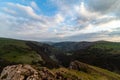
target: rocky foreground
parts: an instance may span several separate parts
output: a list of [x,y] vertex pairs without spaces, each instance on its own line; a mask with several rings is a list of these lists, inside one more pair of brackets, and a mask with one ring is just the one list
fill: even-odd
[[[46,68],[41,68],[39,71],[33,68],[32,66],[28,65],[12,65],[14,66],[9,66],[3,69],[2,74],[1,72],[0,80],[57,80],[55,79],[63,80],[67,80],[61,76],[59,75],[61,74],[57,73],[56,74],[51,72],[51,71]],[[69,78],[68,80],[70,80]]]
[[94,67],[91,66],[83,63],[81,62],[75,61],[71,63],[69,68],[63,68],[53,69],[49,69],[44,67],[40,67],[38,68],[34,66],[28,65],[27,64],[25,65],[22,64],[10,66],[5,67],[2,72],[0,76],[0,80],[120,80],[120,76],[118,74],[114,74],[111,72],[101,69]]
[[[17,65],[9,66],[5,67],[2,72],[0,78],[0,80],[72,80],[71,77],[73,76],[66,78],[68,77],[64,77],[63,75],[64,71],[56,72],[52,73],[54,72],[52,72],[48,69],[44,67],[45,68],[36,69],[34,68],[30,65],[23,65],[19,64],[21,65]],[[77,80],[81,80],[80,79],[76,77]]]

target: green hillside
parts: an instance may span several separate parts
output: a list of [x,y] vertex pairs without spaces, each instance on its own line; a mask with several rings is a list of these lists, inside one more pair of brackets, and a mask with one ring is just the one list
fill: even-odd
[[80,62],[76,61],[72,62],[71,66],[74,68],[71,69],[70,67],[69,69],[65,68],[54,69],[52,70],[54,73],[58,73],[64,77],[65,78],[69,78],[73,80],[80,80],[78,79],[83,80],[119,80],[120,79],[120,75],[117,74],[104,69],[103,69],[93,66]]
[[116,54],[120,54],[120,43],[118,42],[112,42],[100,41],[102,42],[97,42],[89,48],[92,49],[90,50],[95,49],[100,50],[105,52],[106,53]]
[[39,55],[28,46],[27,46],[25,41],[10,39],[4,38],[0,38],[0,59],[2,59],[10,62],[19,63],[25,63],[32,64],[32,62],[35,62],[42,61],[42,59],[40,55]]

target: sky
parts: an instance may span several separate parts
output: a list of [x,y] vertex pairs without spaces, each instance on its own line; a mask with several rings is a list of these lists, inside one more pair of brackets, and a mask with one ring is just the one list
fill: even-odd
[[0,37],[4,37],[11,38],[28,40],[43,41],[93,41],[104,40],[109,41],[120,42],[120,0],[0,0]]

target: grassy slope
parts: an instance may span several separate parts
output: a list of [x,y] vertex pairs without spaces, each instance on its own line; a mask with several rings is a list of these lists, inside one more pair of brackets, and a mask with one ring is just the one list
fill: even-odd
[[73,80],[78,80],[76,79],[85,80],[120,80],[120,75],[117,74],[109,71],[107,70],[106,70],[96,67],[88,65],[86,66],[90,67],[88,69],[90,68],[91,69],[90,72],[79,71],[70,69],[63,68],[55,69],[51,70],[55,73],[59,73],[58,72],[65,78],[69,78],[68,77],[72,79]]
[[97,42],[95,45],[91,46],[91,49],[95,48],[108,51],[109,53],[116,54],[120,54],[120,43],[112,42],[107,42],[103,41],[101,42]]
[[16,40],[12,39],[0,38],[0,58],[6,60],[10,62],[21,63],[26,63],[31,64],[34,60],[34,62],[37,61],[41,61],[42,60],[40,56],[34,51],[30,49],[30,47],[26,45],[25,41]]

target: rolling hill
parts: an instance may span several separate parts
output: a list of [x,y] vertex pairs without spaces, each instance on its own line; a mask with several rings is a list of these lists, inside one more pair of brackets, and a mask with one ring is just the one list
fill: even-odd
[[[30,64],[28,65],[39,67],[37,68],[45,67],[49,68],[52,73],[54,73],[55,76],[56,74],[56,73],[60,75],[64,78],[63,80],[66,78],[70,78],[73,80],[79,80],[79,75],[81,80],[119,80],[120,78],[119,74],[120,72],[120,63],[119,65],[120,59],[120,43],[114,42],[101,41],[93,42],[69,42],[51,43],[53,44],[38,42],[32,41],[28,41],[12,39],[4,38],[0,38],[0,72],[2,71],[4,67],[12,65],[25,64]],[[69,65],[72,61],[72,69]],[[74,60],[79,60],[77,61]],[[97,67],[102,67],[100,68]],[[108,69],[106,70],[103,69]],[[112,72],[109,71],[114,71]]]

